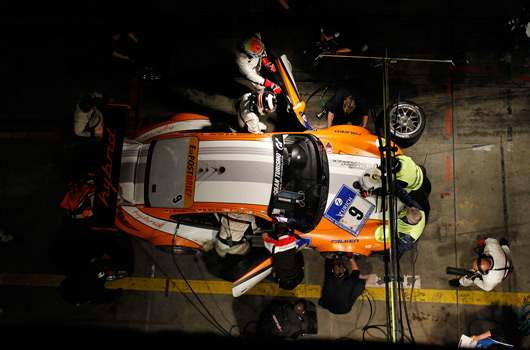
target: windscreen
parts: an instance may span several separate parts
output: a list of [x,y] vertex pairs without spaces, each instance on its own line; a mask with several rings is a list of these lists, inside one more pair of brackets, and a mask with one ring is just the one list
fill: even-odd
[[279,221],[287,223],[290,227],[302,232],[307,232],[313,229],[319,223],[326,205],[328,184],[328,174],[327,155],[320,141],[315,137],[309,134],[273,135],[274,155],[274,172],[273,187],[269,209],[269,215]]

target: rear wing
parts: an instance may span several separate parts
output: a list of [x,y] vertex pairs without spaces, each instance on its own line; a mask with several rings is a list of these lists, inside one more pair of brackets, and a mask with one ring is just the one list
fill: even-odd
[[112,104],[105,106],[103,113],[104,123],[104,129],[99,158],[99,165],[95,172],[96,178],[96,186],[93,206],[94,218],[94,223],[92,226],[96,228],[113,228],[117,205],[121,160],[124,138],[124,126],[131,110],[131,106],[125,105]]
[[291,109],[304,128],[308,130],[316,130],[310,126],[305,113],[306,103],[300,99],[299,93],[292,73],[292,66],[284,53],[279,59],[271,55],[269,55],[273,60],[277,68],[276,72],[274,72],[274,78],[278,83],[282,89],[282,93],[286,99]]

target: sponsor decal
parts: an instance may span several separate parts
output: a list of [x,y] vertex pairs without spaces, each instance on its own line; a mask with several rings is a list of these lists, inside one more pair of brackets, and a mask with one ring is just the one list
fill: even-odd
[[334,158],[330,159],[330,165],[331,167],[335,167],[346,168],[354,170],[366,170],[378,167],[378,163],[372,163],[360,161],[339,158],[335,159]]
[[272,139],[273,139],[274,151],[274,158],[273,187],[272,194],[274,195],[278,194],[281,190],[281,185],[283,169],[283,137],[280,135],[274,135]]
[[328,142],[325,147],[326,149],[327,154],[331,154],[333,153],[333,149],[332,145]]
[[106,141],[106,157],[104,160],[105,164],[102,164],[101,168],[103,172],[103,191],[98,193],[98,197],[105,206],[105,207],[109,207],[108,200],[112,193],[117,193],[117,189],[113,186],[112,182],[113,162],[113,155],[115,150],[116,136],[116,130],[112,130],[106,127],[108,137]]
[[137,140],[141,142],[142,141],[161,135],[172,132],[175,126],[173,122],[172,124],[167,124],[156,128],[144,134],[137,138]]
[[187,162],[185,176],[184,206],[189,207],[193,204],[194,194],[194,190],[196,174],[196,170],[198,150],[198,138],[191,136],[188,148]]
[[362,135],[359,133],[347,130],[336,130],[334,132],[336,133],[347,134],[358,135]]
[[162,228],[165,224],[165,222],[157,220],[155,220],[151,217],[148,215],[143,213],[138,210],[135,210],[130,214],[134,216],[136,220],[147,225],[152,226],[158,228]]
[[347,240],[331,240],[331,243],[340,244],[345,244],[358,243],[359,241],[359,239],[351,239]]
[[[343,185],[337,194],[329,207],[324,214],[324,217],[332,222],[339,227],[356,237],[357,237],[362,228],[374,210],[375,205],[367,200],[354,190],[345,185]],[[338,240],[337,243],[347,243],[341,240]]]

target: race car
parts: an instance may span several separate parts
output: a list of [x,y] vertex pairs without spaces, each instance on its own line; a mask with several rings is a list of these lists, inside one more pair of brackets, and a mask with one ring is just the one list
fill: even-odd
[[[327,258],[347,253],[362,256],[385,252],[388,247],[388,199],[382,189],[381,159],[382,139],[357,126],[341,125],[319,130],[311,127],[305,115],[305,106],[299,96],[287,59],[276,60],[284,97],[305,131],[255,134],[234,132],[217,128],[209,117],[190,113],[179,113],[161,123],[124,135],[123,121],[131,108],[123,105],[108,105],[106,111],[103,154],[93,201],[97,226],[114,227],[145,240],[155,247],[173,254],[192,254],[213,250],[221,224],[221,216],[230,213],[250,214],[259,219],[258,232],[270,230],[273,223],[286,223],[298,237],[298,248],[315,249]],[[231,278],[234,297],[243,294],[272,272],[271,254],[258,254],[241,261]],[[391,144],[394,154],[403,154],[398,145]],[[403,205],[396,199],[396,209]]]
[[[105,144],[95,198],[94,212],[107,220],[106,224],[148,241],[153,246],[167,252],[184,254],[205,252],[213,249],[220,226],[220,216],[229,213],[244,213],[259,217],[262,231],[270,229],[270,223],[286,223],[300,237],[299,244],[327,255],[350,253],[365,256],[386,250],[385,240],[378,238],[384,229],[387,212],[383,208],[384,199],[376,190],[381,187],[381,162],[380,139],[361,127],[345,125],[319,130],[255,134],[212,131],[210,119],[200,115],[184,113],[175,115],[168,120],[123,137],[107,123],[104,138]],[[270,273],[271,265],[270,256],[259,263],[249,264],[249,270],[241,272],[240,281],[234,281],[234,297],[242,294]],[[109,106],[109,110],[123,114],[123,107]],[[396,155],[402,151],[396,146]]]
[[121,162],[116,224],[121,230],[148,240],[154,246],[170,251],[202,251],[210,249],[219,229],[219,214],[234,212],[251,214],[268,221],[284,222],[309,241],[309,245],[322,252],[350,252],[361,255],[370,255],[372,251],[383,249],[383,244],[374,240],[374,232],[381,224],[383,212],[378,208],[381,204],[377,196],[364,196],[356,184],[361,183],[363,174],[380,166],[380,154],[377,138],[369,134],[365,129],[353,126],[340,126],[318,131],[261,134],[173,131],[181,128],[179,124],[205,123],[204,117],[191,114],[180,114],[170,120],[129,136],[124,140]]

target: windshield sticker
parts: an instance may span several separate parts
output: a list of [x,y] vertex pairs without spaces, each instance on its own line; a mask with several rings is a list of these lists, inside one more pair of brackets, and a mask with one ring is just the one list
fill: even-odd
[[332,203],[324,214],[324,217],[354,236],[357,237],[360,231],[374,210],[375,206],[352,189],[344,185],[343,185],[335,197]]
[[191,206],[193,204],[195,181],[198,150],[198,138],[191,136],[188,148],[187,162],[185,176],[186,180],[185,181],[184,204],[186,208]]
[[273,196],[277,194],[281,191],[281,186],[283,167],[283,136],[279,135],[274,135],[272,138],[274,150],[274,166],[273,187],[272,194]]
[[335,167],[346,168],[354,170],[365,170],[369,169],[376,168],[378,167],[378,163],[372,163],[354,160],[345,159],[333,158],[329,160],[330,164],[330,167]]

